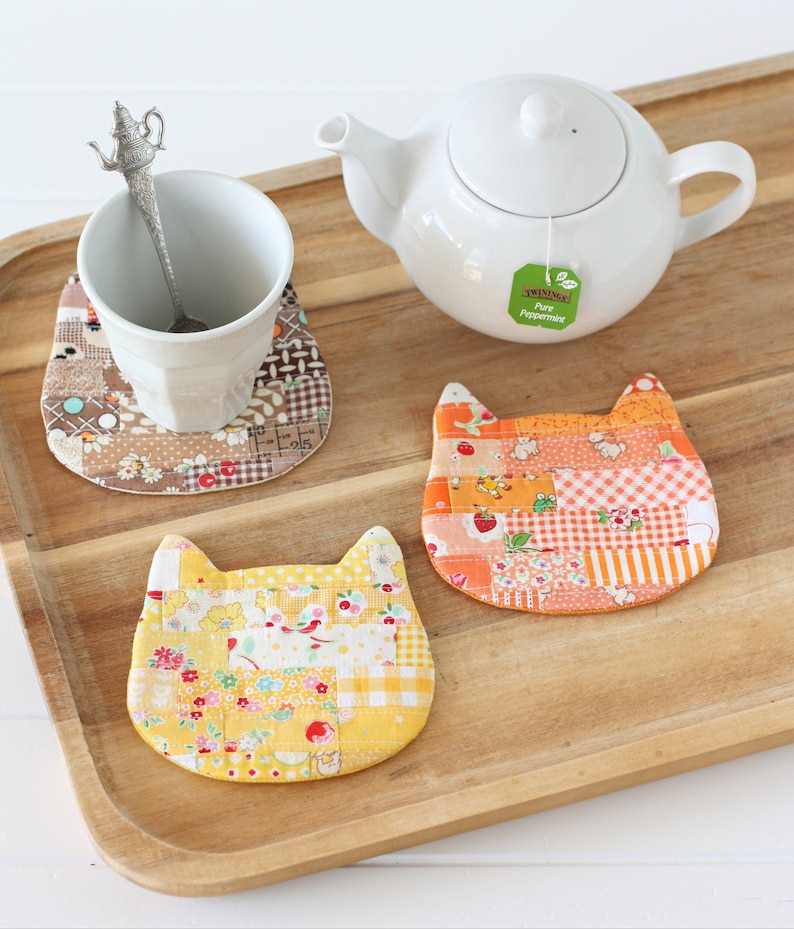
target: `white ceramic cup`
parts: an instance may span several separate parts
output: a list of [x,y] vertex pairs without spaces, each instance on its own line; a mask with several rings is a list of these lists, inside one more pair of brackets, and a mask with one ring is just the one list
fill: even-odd
[[243,411],[250,401],[257,371],[270,349],[281,296],[292,270],[294,252],[291,231],[282,213],[268,197],[244,181],[216,173],[201,171],[176,171],[155,175],[154,181],[165,240],[186,314],[202,319],[211,327],[207,331],[179,334],[166,331],[173,321],[173,305],[151,236],[130,192],[122,191],[102,204],[89,219],[78,242],[77,263],[81,283],[98,316],[118,368],[129,381],[142,413],[166,428],[178,433],[218,431]]

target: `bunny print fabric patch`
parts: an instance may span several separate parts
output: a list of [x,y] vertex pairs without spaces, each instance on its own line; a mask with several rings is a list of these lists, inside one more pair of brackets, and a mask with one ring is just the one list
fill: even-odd
[[429,715],[434,689],[434,669],[427,636],[409,591],[401,551],[389,531],[377,526],[365,534],[337,564],[271,566],[225,572],[218,570],[201,550],[180,535],[166,536],[153,558],[143,610],[134,637],[126,701],[133,724],[145,741],[165,757],[191,771],[217,779],[250,783],[285,783],[327,778],[357,771],[383,761],[401,750],[420,733]]
[[425,489],[422,531],[433,566],[447,582],[473,597],[499,606],[533,612],[565,614],[617,610],[665,597],[706,569],[714,557],[719,531],[714,493],[707,471],[685,434],[670,397],[652,373],[635,378],[608,415],[554,414],[499,420],[461,384],[448,384],[435,410],[432,465]]

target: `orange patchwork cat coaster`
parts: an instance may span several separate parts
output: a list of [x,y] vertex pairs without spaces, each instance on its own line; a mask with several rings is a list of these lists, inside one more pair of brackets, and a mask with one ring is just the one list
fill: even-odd
[[397,753],[420,733],[429,715],[434,689],[434,669],[426,633],[409,591],[401,550],[387,529],[376,527],[367,532],[337,564],[269,566],[224,572],[216,568],[202,551],[182,536],[167,535],[153,558],[143,610],[135,633],[127,696],[128,711],[138,732],[159,753],[190,771],[217,779],[250,783],[289,783],[346,774],[374,765]]
[[460,384],[448,384],[435,410],[432,464],[425,491],[422,525],[424,539],[434,567],[445,580],[475,598],[504,607],[542,613],[586,613],[615,610],[665,597],[706,569],[714,557],[719,531],[714,493],[707,471],[685,434],[670,397],[653,374],[636,377],[608,415],[552,414],[499,420]]

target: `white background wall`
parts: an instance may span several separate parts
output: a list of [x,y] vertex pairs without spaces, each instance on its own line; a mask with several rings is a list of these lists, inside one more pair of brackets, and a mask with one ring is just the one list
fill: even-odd
[[404,135],[433,102],[474,81],[501,74],[533,71],[571,75],[613,90],[775,54],[794,49],[794,2],[790,0],[545,0],[279,0],[0,0],[0,237],[47,222],[86,213],[123,184],[119,176],[102,172],[85,141],[96,139],[110,152],[110,116],[117,97],[137,117],[154,104],[165,114],[167,151],[158,156],[156,171],[192,167],[243,175],[324,156],[312,141],[315,126],[343,108],[393,134]]

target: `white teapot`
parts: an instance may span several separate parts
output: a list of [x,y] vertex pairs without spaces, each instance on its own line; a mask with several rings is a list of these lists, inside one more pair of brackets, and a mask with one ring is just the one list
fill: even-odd
[[[476,84],[431,112],[404,141],[394,140],[343,112],[322,123],[315,134],[317,144],[341,155],[346,194],[361,223],[375,236],[392,247],[415,284],[433,304],[464,325],[491,336],[515,342],[549,343],[585,336],[616,321],[638,305],[658,283],[674,252],[720,231],[744,215],[755,195],[755,169],[750,155],[736,144],[719,140],[695,144],[671,154],[645,119],[621,98],[577,80],[541,75],[518,75]],[[686,179],[706,171],[733,174],[740,182],[723,200],[691,217],[680,216],[679,186]]]

